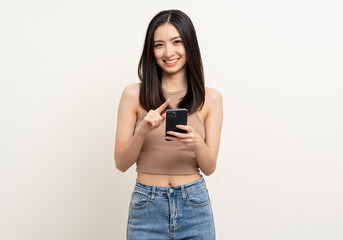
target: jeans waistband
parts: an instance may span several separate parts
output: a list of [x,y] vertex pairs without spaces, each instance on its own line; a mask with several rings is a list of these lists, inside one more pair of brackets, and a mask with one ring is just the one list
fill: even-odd
[[193,182],[184,185],[174,186],[163,187],[155,186],[144,184],[136,180],[135,191],[136,191],[150,195],[154,196],[155,195],[159,196],[176,195],[180,195],[184,196],[187,192],[190,192],[206,186],[205,179],[201,176],[199,179]]

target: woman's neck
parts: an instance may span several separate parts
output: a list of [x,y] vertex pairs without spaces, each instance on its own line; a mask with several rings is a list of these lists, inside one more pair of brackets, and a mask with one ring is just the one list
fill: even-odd
[[187,88],[187,78],[185,73],[180,72],[172,74],[169,74],[164,72],[163,74],[162,72],[162,89],[165,91],[176,91],[181,90]]

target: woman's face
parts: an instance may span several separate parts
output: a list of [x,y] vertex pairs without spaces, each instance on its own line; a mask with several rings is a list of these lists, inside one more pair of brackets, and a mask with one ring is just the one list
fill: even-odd
[[154,55],[157,63],[160,67],[165,73],[173,74],[182,71],[186,72],[186,62],[187,64],[186,52],[180,34],[175,26],[169,23],[165,23],[157,28],[154,33]]

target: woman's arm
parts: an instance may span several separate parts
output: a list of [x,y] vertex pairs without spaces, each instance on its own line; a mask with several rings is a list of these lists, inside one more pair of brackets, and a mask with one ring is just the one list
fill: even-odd
[[207,88],[207,92],[208,110],[208,114],[206,118],[204,123],[205,127],[205,141],[199,141],[197,145],[195,145],[193,149],[195,153],[197,160],[199,166],[203,173],[208,176],[214,172],[216,168],[217,157],[219,149],[221,132],[223,117],[223,103],[221,94],[215,89]]
[[144,141],[145,136],[150,132],[159,127],[159,126],[165,118],[165,113],[161,115],[163,111],[168,105],[170,101],[169,97],[158,109],[149,111],[142,121],[143,122],[141,126],[137,128],[135,134],[134,131],[136,120],[136,114],[139,104],[139,84],[133,84],[126,87],[123,91],[118,109],[116,137],[115,144],[115,151],[114,155],[116,168],[123,172],[130,168],[136,161],[138,157]]
[[176,137],[168,137],[169,139],[182,142],[184,143],[193,150],[196,156],[197,162],[199,167],[204,174],[208,176],[214,172],[216,167],[217,155],[219,150],[221,131],[223,116],[223,110],[222,97],[220,93],[216,90],[211,88],[206,88],[206,92],[205,103],[208,113],[204,123],[205,127],[205,141],[201,138],[199,134],[190,126],[179,125],[176,127],[187,131],[187,133],[167,132]]
[[141,131],[137,131],[134,135],[134,129],[136,121],[137,102],[138,98],[137,94],[139,94],[139,87],[136,83],[128,86],[123,90],[120,101],[118,109],[117,120],[116,137],[115,142],[115,151],[114,155],[116,168],[123,172],[130,168],[136,161],[144,141],[144,136]]

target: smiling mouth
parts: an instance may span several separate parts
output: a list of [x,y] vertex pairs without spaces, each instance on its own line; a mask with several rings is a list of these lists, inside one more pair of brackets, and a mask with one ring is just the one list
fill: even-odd
[[162,60],[166,63],[169,64],[173,64],[177,62],[180,58],[176,58],[178,59],[168,60]]

